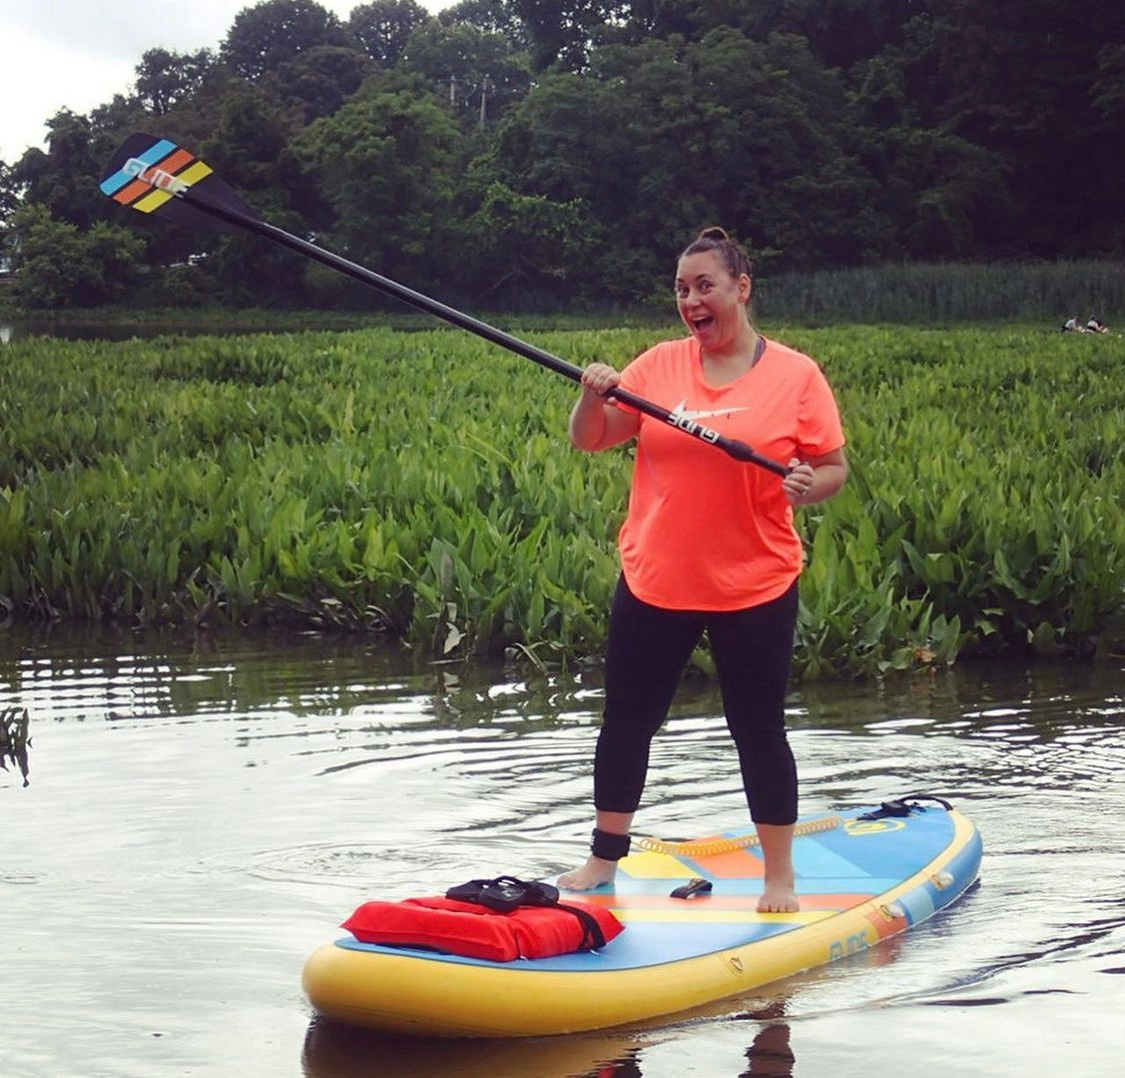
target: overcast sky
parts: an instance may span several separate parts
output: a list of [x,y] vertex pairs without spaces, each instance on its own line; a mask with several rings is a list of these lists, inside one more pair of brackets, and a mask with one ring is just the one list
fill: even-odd
[[[126,91],[133,81],[134,70],[145,50],[158,46],[181,52],[218,47],[239,11],[256,5],[248,0],[111,0],[104,4],[88,0],[0,0],[0,159],[12,165],[31,146],[45,147],[45,122],[63,106],[80,115]],[[343,19],[365,0],[318,0]],[[456,0],[419,0],[426,9],[436,12],[451,6]]]

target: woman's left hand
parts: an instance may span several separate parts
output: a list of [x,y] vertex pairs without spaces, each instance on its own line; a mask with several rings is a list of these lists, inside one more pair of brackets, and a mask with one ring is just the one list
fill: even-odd
[[809,504],[809,496],[816,478],[814,469],[812,465],[797,458],[791,458],[788,463],[789,473],[782,481],[782,487],[791,505]]

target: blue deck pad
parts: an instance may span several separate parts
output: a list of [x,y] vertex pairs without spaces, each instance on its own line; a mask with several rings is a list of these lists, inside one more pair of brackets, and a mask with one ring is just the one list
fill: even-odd
[[[766,922],[711,922],[699,923],[639,922],[629,924],[626,930],[601,951],[576,953],[541,959],[521,959],[504,965],[512,970],[567,971],[587,972],[636,969],[694,958],[713,952],[737,947],[802,927],[802,923],[777,921]],[[408,948],[396,948],[360,943],[349,937],[337,941],[338,945],[347,949],[376,953],[408,955],[435,961],[464,965],[495,967],[495,962]]]
[[[536,960],[522,959],[502,965],[511,970],[590,972],[638,969],[691,959],[798,930],[819,919],[896,887],[926,869],[955,838],[954,820],[944,810],[924,809],[906,817],[864,821],[857,818],[861,811],[841,814],[845,825],[797,837],[793,847],[799,894],[824,896],[830,907],[820,910],[811,906],[796,915],[758,915],[752,900],[763,891],[761,877],[724,877],[708,871],[708,862],[724,857],[675,858],[690,871],[713,882],[711,897],[746,897],[745,909],[711,903],[707,897],[653,903],[684,883],[684,878],[630,876],[626,859],[615,883],[590,892],[591,897],[620,896],[625,930],[600,952],[577,953]],[[347,938],[336,941],[344,949],[391,955],[405,955],[439,963],[492,967],[497,963],[421,949],[384,947]],[[929,880],[923,880],[899,901],[909,923],[918,923],[943,906],[950,897]],[[979,839],[958,861],[979,863]],[[629,908],[629,897],[647,898],[644,904]],[[730,831],[723,837],[742,837],[753,830]],[[750,847],[744,852],[758,859],[760,852]],[[951,893],[958,893],[967,883],[963,880]],[[840,903],[832,903],[829,896],[840,896]]]
[[[838,890],[838,881],[852,880],[846,889],[853,890],[856,881],[866,880],[870,875],[841,852],[815,840],[824,837],[816,834],[795,842],[793,852],[794,867],[797,877],[806,893],[827,893],[822,881],[829,880],[833,885],[826,890]],[[762,880],[757,877],[744,878],[724,878],[715,881],[725,893],[742,894],[761,894]],[[712,878],[707,858],[693,859],[685,855],[676,858],[701,877]],[[637,893],[633,885],[652,881],[630,879],[628,893]],[[746,849],[745,853],[761,861],[760,850]],[[657,880],[657,884],[664,886],[667,881]]]
[[[885,890],[888,880],[899,882],[922,870],[938,852],[952,841],[954,829],[951,817],[944,811],[923,808],[908,817],[865,821],[856,819],[858,813],[842,814],[846,825],[798,837],[794,843],[793,856],[799,891],[808,894]],[[761,879],[723,879],[714,881],[727,893],[757,894],[761,892]],[[657,893],[666,881],[629,878],[618,883],[618,890],[642,894]],[[679,855],[678,860],[700,876],[712,879],[707,856],[696,859]],[[741,838],[753,831],[745,829],[726,833],[724,837]],[[749,846],[744,852],[760,861],[760,850]]]
[[923,810],[906,818],[892,818],[873,821],[851,820],[849,826],[809,837],[820,839],[826,848],[841,855],[863,873],[880,877],[894,876],[902,880],[922,870],[938,853],[952,842],[955,832],[954,822],[947,812],[937,810]]
[[[873,876],[854,867],[825,850],[823,870],[836,869],[841,875],[805,874],[798,869],[798,893],[806,895],[877,894],[901,882],[904,877],[887,875]],[[667,896],[672,889],[683,884],[685,880],[629,877],[623,874],[618,877],[616,885],[603,885],[584,894],[599,897],[617,894],[628,896]],[[712,894],[754,897],[761,895],[763,888],[762,878],[715,878],[708,873],[706,861],[695,862],[680,858],[681,862],[687,865],[700,877],[711,879],[713,883]],[[927,862],[923,860],[919,870]]]

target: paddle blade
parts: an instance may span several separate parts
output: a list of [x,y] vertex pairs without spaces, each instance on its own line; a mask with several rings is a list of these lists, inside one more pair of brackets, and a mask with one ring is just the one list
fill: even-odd
[[102,192],[122,205],[175,224],[236,232],[240,229],[197,207],[215,205],[238,214],[256,218],[257,214],[198,157],[167,139],[136,132],[127,138],[112,157],[100,185]]

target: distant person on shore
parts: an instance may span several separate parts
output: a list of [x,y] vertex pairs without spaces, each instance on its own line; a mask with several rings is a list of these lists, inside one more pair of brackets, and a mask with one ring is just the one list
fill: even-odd
[[1094,333],[1104,333],[1108,332],[1108,327],[1098,318],[1091,316],[1086,325],[1086,331]]
[[1085,327],[1081,325],[1076,316],[1071,316],[1064,324],[1062,328],[1064,332],[1072,332],[1081,333],[1086,332]]
[[[714,658],[728,727],[737,747],[744,787],[763,853],[763,891],[756,908],[766,913],[798,910],[792,847],[798,800],[797,771],[785,727],[785,698],[795,634],[797,583],[804,559],[793,512],[835,496],[847,477],[843,432],[833,392],[815,360],[757,333],[749,314],[753,269],[744,249],[719,228],[707,228],[688,245],[678,260],[674,284],[678,310],[689,336],[656,344],[622,371],[594,362],[581,374],[582,393],[572,412],[568,434],[574,447],[597,452],[636,438],[636,457],[627,517],[618,537],[622,568],[610,614],[603,719],[594,759],[595,826],[589,857],[582,866],[558,878],[559,887],[582,892],[613,881],[617,861],[628,853],[632,820],[642,795],[652,738],[663,723],[683,670],[705,633]],[[605,394],[618,384],[687,418],[704,418],[723,435],[740,439],[789,464],[786,478],[738,462],[626,406],[618,407]]]

